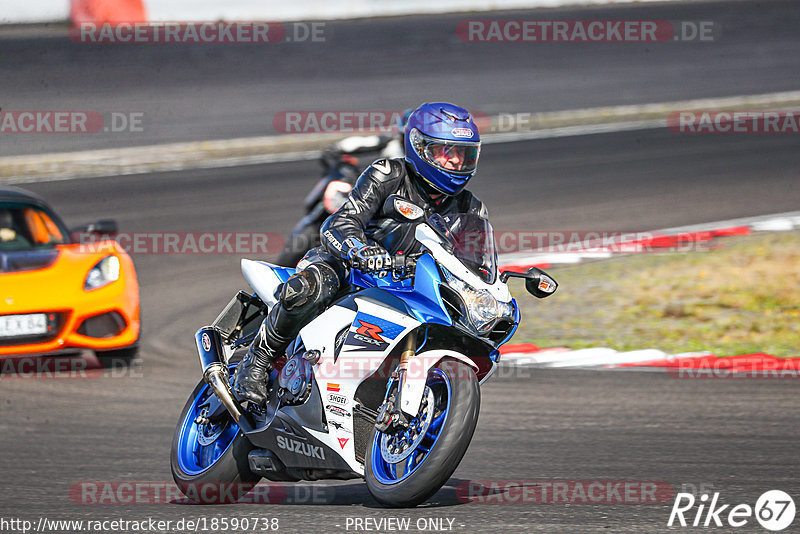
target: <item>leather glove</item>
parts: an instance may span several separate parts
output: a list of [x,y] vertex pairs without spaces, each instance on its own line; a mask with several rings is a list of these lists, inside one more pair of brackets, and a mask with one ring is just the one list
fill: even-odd
[[353,268],[358,270],[363,273],[378,273],[388,271],[392,266],[392,258],[384,248],[379,246],[364,246],[351,253],[351,264]]

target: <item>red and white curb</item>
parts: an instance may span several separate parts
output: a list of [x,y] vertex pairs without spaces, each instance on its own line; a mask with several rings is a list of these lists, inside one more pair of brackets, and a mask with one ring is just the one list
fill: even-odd
[[[621,352],[610,348],[601,347],[573,350],[563,347],[542,349],[530,343],[506,345],[501,348],[501,363],[507,366],[524,367],[605,369],[643,369],[694,370],[712,368],[735,374],[749,372],[782,369],[793,371],[796,377],[800,376],[800,358],[784,360],[764,353],[719,357],[709,352],[691,352],[671,354],[655,349],[645,349]],[[747,235],[756,232],[789,231],[800,228],[800,212],[788,212],[778,214],[729,220],[653,231],[646,239],[627,240],[622,236],[616,245],[600,247],[590,246],[562,253],[536,252],[508,254],[500,257],[501,270],[521,272],[531,267],[547,268],[559,264],[573,264],[588,260],[607,258],[621,254],[633,254],[663,249],[680,250],[680,243],[707,242],[726,236]]]
[[747,235],[757,232],[789,231],[800,228],[800,212],[788,212],[776,214],[744,218],[644,232],[615,236],[613,240],[582,245],[568,244],[556,246],[554,250],[520,252],[500,255],[499,262],[501,270],[521,272],[533,267],[546,268],[561,264],[576,264],[588,260],[604,259],[620,255],[664,251],[690,251],[697,248],[694,244],[700,243],[709,244],[715,240],[729,236]]
[[565,347],[547,348],[543,349],[531,344],[514,344],[501,347],[501,362],[505,365],[556,368],[610,368],[622,366],[633,366],[644,365],[654,362],[674,360],[686,357],[708,356],[712,353],[689,353],[670,355],[662,351],[654,349],[646,349],[622,352],[609,348],[602,347],[571,350]]
[[726,377],[730,375],[752,375],[756,373],[765,378],[800,378],[800,358],[782,359],[768,354],[758,353],[721,357],[707,351],[670,354],[654,349],[646,349],[622,352],[603,347],[572,350],[563,347],[542,349],[530,344],[514,344],[501,347],[501,365],[515,367],[609,370],[665,370],[687,378]]

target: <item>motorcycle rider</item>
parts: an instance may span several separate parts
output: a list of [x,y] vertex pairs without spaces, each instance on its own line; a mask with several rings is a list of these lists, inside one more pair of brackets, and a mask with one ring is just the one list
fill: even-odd
[[475,173],[480,150],[480,138],[477,126],[467,110],[451,103],[424,103],[411,113],[406,126],[405,158],[378,159],[362,173],[344,205],[327,219],[321,228],[322,246],[310,250],[297,265],[297,273],[279,287],[280,299],[263,322],[249,350],[236,369],[233,391],[259,406],[267,403],[267,378],[274,360],[281,356],[302,327],[326,308],[347,282],[350,267],[365,273],[386,271],[391,265],[391,255],[402,252],[407,255],[418,251],[419,245],[413,236],[417,220],[400,222],[384,203],[390,195],[397,194],[424,209],[429,214],[437,213],[443,215],[472,212],[483,218],[488,218],[487,209],[480,200],[464,188]]

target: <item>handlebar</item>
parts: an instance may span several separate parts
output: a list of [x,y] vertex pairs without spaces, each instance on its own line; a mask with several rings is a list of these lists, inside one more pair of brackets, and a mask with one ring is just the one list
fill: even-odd
[[392,272],[393,278],[400,279],[410,277],[414,275],[417,260],[423,253],[407,255],[400,253],[392,256]]

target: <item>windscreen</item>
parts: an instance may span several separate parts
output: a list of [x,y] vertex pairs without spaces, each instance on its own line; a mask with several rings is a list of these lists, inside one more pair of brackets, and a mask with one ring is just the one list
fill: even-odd
[[464,213],[445,216],[444,219],[449,228],[450,240],[453,246],[454,255],[468,268],[485,282],[492,285],[495,281],[497,273],[497,255],[494,237],[493,229],[488,220],[484,219],[473,213]]
[[66,231],[60,227],[46,212],[36,206],[21,204],[0,203],[0,252],[21,251],[48,248],[58,244],[63,244],[67,242]]

